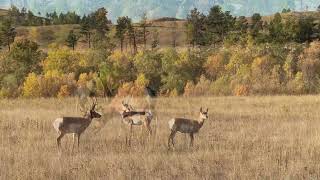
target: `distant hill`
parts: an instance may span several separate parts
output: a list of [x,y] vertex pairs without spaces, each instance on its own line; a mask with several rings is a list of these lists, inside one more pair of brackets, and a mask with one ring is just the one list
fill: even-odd
[[8,11],[3,9],[0,9],[0,16],[4,16],[7,15]]
[[[26,38],[30,39],[38,43],[42,49],[46,49],[50,44],[55,44],[61,46],[65,46],[65,40],[70,30],[80,31],[80,25],[51,25],[49,26],[33,26],[25,27],[23,26],[17,27],[17,39]],[[165,17],[165,18],[150,20],[151,27],[147,28],[148,32],[148,45],[151,46],[151,40],[154,34],[158,34],[159,38],[159,42],[160,48],[168,47],[172,46],[172,40],[174,35],[176,39],[177,46],[182,47],[186,46],[187,42],[186,31],[185,27],[186,20]],[[311,16],[317,19],[320,19],[320,12],[306,12],[302,13],[298,12],[291,12],[289,13],[283,13],[281,14],[284,19],[288,17]],[[80,38],[77,48],[82,49],[87,48],[87,44]],[[269,16],[262,16],[263,21],[270,22],[274,15]],[[114,25],[111,29],[111,33],[115,33],[115,28]],[[114,43],[118,44],[118,39],[112,39]],[[7,12],[0,9],[0,13],[4,14]],[[141,41],[138,45],[142,46]],[[138,27],[139,23],[134,26]],[[251,18],[248,18],[249,23]]]
[[[50,44],[55,44],[59,46],[65,46],[65,40],[70,30],[74,30],[77,34],[80,30],[80,25],[51,25],[49,26],[31,26],[27,27],[23,26],[17,27],[17,39],[27,38],[38,43],[42,49],[47,49]],[[185,21],[157,21],[152,21],[152,27],[147,28],[148,34],[148,40],[147,42],[148,46],[151,46],[151,40],[154,34],[158,34],[159,40],[159,44],[160,48],[171,47],[172,41],[173,32],[176,32],[175,35],[177,43],[177,46],[186,46]],[[77,48],[79,50],[87,48],[87,43],[83,42],[83,39],[81,38],[78,43]],[[118,39],[112,39],[113,42],[118,45]],[[114,25],[111,29],[111,33],[115,31]],[[142,42],[137,46],[142,46]]]
[[110,13],[110,18],[114,22],[118,16],[128,16],[136,21],[139,20],[143,12],[147,12],[148,17],[153,18],[168,17],[185,18],[187,14],[191,9],[196,8],[205,13],[214,5],[220,5],[224,10],[229,11],[234,15],[241,16],[239,15],[249,16],[257,12],[263,15],[269,15],[283,10],[281,9],[288,8],[298,11],[315,10],[320,4],[319,0],[303,0],[305,1],[297,0],[0,0],[1,4],[8,4],[12,3],[20,8],[25,7],[33,11],[35,14],[39,12],[44,15],[48,12],[58,11],[58,12],[74,11],[79,14],[87,14],[101,7],[105,7]]
[[[25,38],[29,39],[38,43],[42,49],[46,49],[50,44],[56,44],[60,46],[62,46],[65,44],[65,40],[70,30],[74,30],[77,32],[79,31],[80,27],[79,25],[52,25],[48,26],[21,26],[16,28],[17,31],[17,35],[16,40]],[[80,47],[81,49],[81,43],[79,43]]]
[[184,19],[180,19],[173,17],[164,17],[155,19],[151,20],[154,22],[158,22],[171,21],[184,21]]

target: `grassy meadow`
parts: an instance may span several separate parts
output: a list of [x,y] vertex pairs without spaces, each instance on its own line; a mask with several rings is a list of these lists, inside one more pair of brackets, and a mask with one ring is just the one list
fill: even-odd
[[[320,128],[320,96],[280,96],[276,97],[214,97],[192,98],[162,98],[156,99],[155,111],[157,116],[152,123],[154,134],[150,139],[136,127],[131,148],[125,145],[124,133],[125,129],[121,123],[119,115],[107,113],[110,106],[107,100],[99,99],[100,110],[105,112],[103,118],[99,121],[94,121],[81,137],[80,149],[72,152],[72,135],[65,136],[62,140],[62,154],[58,153],[56,145],[57,134],[52,127],[53,120],[60,116],[76,116],[81,114],[76,108],[76,99],[34,99],[0,100],[0,130],[1,134],[0,147],[0,179],[147,179],[320,179],[320,172]],[[195,138],[194,148],[188,147],[189,137],[181,134],[176,135],[176,146],[175,150],[168,151],[166,146],[169,133],[167,122],[171,118],[176,116],[197,118],[200,105],[209,107],[209,118]],[[139,104],[137,100],[133,100],[132,104]]]

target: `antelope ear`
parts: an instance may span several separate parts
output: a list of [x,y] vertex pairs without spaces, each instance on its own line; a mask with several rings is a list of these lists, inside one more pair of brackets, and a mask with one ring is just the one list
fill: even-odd
[[208,107],[206,111],[208,114]]
[[200,109],[200,112],[202,112],[202,106]]
[[124,105],[124,101],[120,102],[123,104],[121,105]]

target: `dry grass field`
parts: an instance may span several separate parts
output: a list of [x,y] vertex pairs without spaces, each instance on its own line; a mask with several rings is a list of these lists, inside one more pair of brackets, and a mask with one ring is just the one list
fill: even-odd
[[[17,35],[16,39],[22,39],[26,38],[38,43],[41,49],[47,50],[49,45],[54,44],[61,46],[65,46],[66,45],[65,41],[67,37],[70,30],[74,30],[78,34],[80,35],[80,25],[67,25],[61,25],[39,26],[23,26],[17,27]],[[151,46],[153,38],[153,34],[158,33],[159,43],[159,48],[173,47],[172,46],[174,36],[176,39],[176,46],[182,48],[186,46],[187,42],[186,32],[185,25],[185,21],[163,21],[159,22],[154,22],[151,27],[147,28],[148,33],[147,42],[147,47],[151,49]],[[76,47],[76,50],[80,51],[88,48],[87,42],[82,38],[81,37]],[[140,41],[138,42],[138,46],[141,50],[143,47],[142,38],[140,36]],[[112,40],[117,46],[119,49],[119,40],[113,37]],[[111,26],[111,34],[114,35],[115,33],[115,26]],[[130,51],[130,48],[128,44],[124,50]],[[0,11],[0,17],[1,15],[1,9]],[[138,29],[141,31],[141,28]],[[127,44],[130,42],[126,42]]]
[[[62,140],[62,154],[57,153],[56,140],[57,135],[52,126],[53,119],[63,115],[80,115],[75,106],[76,99],[40,99],[30,100],[24,99],[0,101],[0,163],[0,179],[116,179],[262,179],[320,179],[320,96],[306,96],[298,97],[280,96],[278,97],[220,97],[198,98],[161,98],[156,100],[156,119],[152,123],[154,133],[149,141],[145,133],[141,133],[140,128],[136,128],[131,148],[125,145],[124,130],[118,115],[112,117],[108,113],[99,121],[94,121],[88,129],[83,133],[79,150],[71,151],[72,139],[70,134]],[[169,133],[167,122],[172,117],[197,117],[200,105],[209,107],[209,119],[195,137],[194,147],[188,147],[189,137],[181,134],[176,136],[176,149],[168,152],[166,144]],[[107,107],[107,100],[99,99],[100,106]]]

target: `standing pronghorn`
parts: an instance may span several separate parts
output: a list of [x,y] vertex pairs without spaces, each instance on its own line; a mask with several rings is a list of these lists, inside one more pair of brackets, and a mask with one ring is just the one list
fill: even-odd
[[201,106],[200,111],[199,120],[186,119],[184,118],[174,118],[169,121],[169,127],[171,131],[171,133],[168,139],[168,147],[170,150],[170,141],[172,144],[174,148],[174,138],[176,133],[179,132],[184,133],[188,133],[190,136],[190,146],[194,145],[193,144],[194,136],[195,133],[199,133],[198,132],[203,125],[205,120],[209,119],[208,118],[208,107],[206,111],[203,111]]
[[133,128],[133,126],[142,126],[142,125],[146,128],[150,136],[152,133],[151,125],[151,121],[153,117],[151,110],[147,111],[134,111],[132,107],[127,103],[122,102],[123,109],[121,113],[121,115],[123,123],[129,126],[129,134],[130,135],[126,134],[126,144],[131,144],[131,139]]
[[74,148],[75,141],[75,137],[77,134],[78,142],[78,147],[79,149],[80,136],[91,123],[93,118],[100,118],[101,116],[98,112],[94,111],[97,105],[97,101],[98,100],[94,99],[91,107],[89,110],[84,116],[85,117],[67,117],[57,118],[53,123],[54,129],[59,133],[59,137],[57,139],[57,143],[59,150],[61,145],[61,139],[65,136],[63,135],[68,134],[72,133],[73,135],[73,146]]

